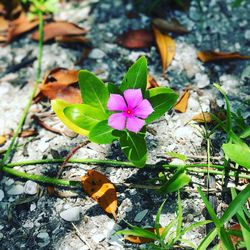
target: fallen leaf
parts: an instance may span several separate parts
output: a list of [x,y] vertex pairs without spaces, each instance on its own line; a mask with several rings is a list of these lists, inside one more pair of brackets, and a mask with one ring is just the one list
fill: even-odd
[[176,20],[169,21],[159,18],[155,18],[152,22],[154,26],[158,28],[162,33],[172,32],[174,33],[183,34],[188,33],[188,30],[183,26]]
[[204,112],[200,113],[196,115],[195,114],[192,118],[192,120],[197,122],[200,123],[208,123],[212,122],[213,119],[212,118],[211,114],[208,112]]
[[69,35],[71,36],[59,36],[54,39],[58,42],[67,43],[75,43],[86,44],[86,45],[90,44],[90,40],[84,36],[83,35],[79,35],[73,36]]
[[148,73],[147,80],[147,89],[156,88],[154,87],[159,87],[158,83],[157,82],[153,76],[149,74]]
[[7,139],[6,135],[1,135],[0,138],[0,147],[4,145],[6,143]]
[[165,73],[168,67],[172,61],[175,55],[176,45],[175,41],[169,36],[166,34],[161,33],[155,26],[153,26],[153,30],[155,37],[156,43],[161,57],[162,63],[163,73]]
[[124,33],[120,36],[118,37],[116,41],[120,46],[130,49],[134,49],[145,48],[150,47],[153,41],[153,37],[151,32],[147,30],[143,29],[140,29],[136,30],[130,30]]
[[43,81],[39,86],[39,90],[36,96],[36,101],[38,101],[43,98],[41,97],[46,97],[51,100],[58,99],[62,99],[70,103],[82,103],[81,93],[79,88],[72,86],[78,82],[78,70],[70,70],[63,68],[56,68],[52,70],[51,70],[45,77]]
[[[129,236],[125,236],[125,240],[126,240],[132,243],[138,244],[142,244],[152,242],[155,240],[153,239],[143,237],[135,236],[127,235]],[[154,232],[156,235],[156,229],[154,228],[144,228],[151,232]],[[162,233],[164,229],[165,228],[159,228],[159,233],[162,234]]]
[[9,21],[7,20],[2,16],[0,16],[0,32],[7,31],[9,26]]
[[81,178],[81,182],[83,190],[96,201],[97,201],[101,208],[106,212],[113,215],[113,216],[116,221],[117,200],[117,196],[115,188],[113,184],[101,173],[94,170],[88,170],[87,174]]
[[175,110],[183,113],[186,112],[188,101],[190,94],[190,90],[185,90],[184,92],[179,99],[174,108]]
[[30,129],[26,129],[28,130],[23,130],[20,134],[19,132],[19,137],[26,138],[27,137],[34,136],[38,135],[38,132],[36,130]]
[[8,33],[8,37],[7,41],[9,42],[13,40],[15,38],[33,29],[38,26],[39,22],[40,21],[36,20],[30,21],[23,11],[18,18],[11,22],[10,21],[10,25]]
[[235,52],[231,53],[225,52],[221,52],[205,51],[201,51],[197,53],[197,57],[203,62],[220,61],[228,60],[239,59],[246,59],[244,60],[250,59],[250,56],[246,56],[242,55],[239,53]]
[[[45,24],[44,29],[43,28],[44,34],[43,41],[46,42],[57,37],[69,35],[82,35],[86,34],[87,31],[83,28],[80,27],[73,23],[71,23],[64,21],[58,21],[56,22],[50,22],[52,23]],[[33,32],[32,39],[33,39],[37,41],[39,40],[39,33],[37,30],[34,34]]]

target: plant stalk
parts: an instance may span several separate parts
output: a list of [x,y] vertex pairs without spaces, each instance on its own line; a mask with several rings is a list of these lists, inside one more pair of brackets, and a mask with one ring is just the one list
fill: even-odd
[[21,131],[24,124],[31,105],[34,97],[37,90],[38,83],[40,82],[41,70],[42,57],[43,41],[43,14],[40,10],[39,13],[39,37],[38,56],[38,67],[37,69],[35,83],[32,91],[27,104],[26,105],[18,124],[17,128],[13,136],[10,144],[0,164],[0,169],[9,159],[11,154],[15,148],[16,141],[18,136]]

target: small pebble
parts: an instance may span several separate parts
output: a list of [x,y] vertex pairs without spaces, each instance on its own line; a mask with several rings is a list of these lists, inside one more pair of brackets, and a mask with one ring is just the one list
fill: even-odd
[[2,240],[4,236],[3,233],[0,233],[0,242]]
[[60,214],[61,218],[62,218],[66,221],[72,222],[70,221],[76,221],[80,220],[81,207],[80,209],[80,207],[73,207],[71,208],[70,208],[61,212]]
[[30,211],[34,211],[36,208],[36,204],[32,203],[30,206]]
[[4,197],[4,193],[3,190],[0,189],[0,201],[2,201]]
[[24,188],[24,193],[32,195],[36,194],[38,192],[39,186],[37,183],[30,180],[29,180],[25,183]]
[[104,241],[105,235],[101,234],[95,234],[92,236],[92,240],[96,243],[98,243],[102,241],[103,239]]
[[101,50],[97,48],[93,49],[89,55],[89,58],[94,59],[102,59],[105,55],[105,53]]
[[13,186],[6,192],[10,195],[18,195],[23,194],[24,190],[24,187],[22,185],[18,184]]
[[250,40],[250,30],[246,30],[245,34],[244,35],[245,39]]
[[40,247],[44,247],[48,245],[50,242],[50,238],[48,233],[46,232],[41,232],[37,234],[37,237],[39,241],[38,244]]
[[135,222],[141,222],[148,212],[150,210],[146,209],[142,211],[138,213],[137,213],[134,219]]

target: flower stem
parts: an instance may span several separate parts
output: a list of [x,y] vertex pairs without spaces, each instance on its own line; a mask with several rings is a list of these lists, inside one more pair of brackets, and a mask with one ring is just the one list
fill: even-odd
[[36,75],[35,83],[32,91],[27,104],[26,105],[18,124],[17,128],[13,136],[10,144],[0,164],[0,167],[4,165],[9,159],[12,152],[14,150],[16,141],[18,136],[21,131],[24,124],[31,105],[32,103],[33,98],[37,90],[38,83],[40,82],[41,68],[42,57],[43,41],[43,15],[41,11],[39,11],[39,37],[38,56],[38,65]]
[[54,178],[41,175],[30,174],[20,171],[4,166],[2,169],[4,172],[14,176],[18,177],[35,181],[48,184],[60,186],[75,186],[79,187],[81,186],[79,181],[73,181],[61,179]]

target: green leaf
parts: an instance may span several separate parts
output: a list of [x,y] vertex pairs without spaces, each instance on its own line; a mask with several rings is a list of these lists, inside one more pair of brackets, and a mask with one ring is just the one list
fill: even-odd
[[98,123],[103,120],[107,119],[107,114],[104,113],[100,111],[100,110],[89,105],[83,104],[75,104],[65,108],[64,111],[65,116],[72,122],[83,129],[90,130]]
[[222,243],[222,248],[225,250],[235,250],[235,249],[231,240],[231,239],[229,235],[224,228],[225,227],[221,227],[219,230],[219,236]]
[[155,226],[156,232],[158,237],[161,238],[160,231],[159,232],[160,226],[160,218],[162,211],[163,208],[166,201],[166,199],[161,205],[158,210],[157,213],[155,221]]
[[178,95],[172,90],[168,88],[160,87],[156,88],[154,88],[149,90],[148,93],[148,99],[152,106],[154,110],[154,111],[146,120],[147,123],[149,123],[159,118],[166,112],[170,110],[176,102],[178,98]]
[[51,102],[51,105],[53,110],[61,121],[70,129],[75,132],[82,135],[86,135],[85,136],[89,134],[89,131],[78,126],[65,116],[64,111],[64,109],[71,106],[73,104],[65,102],[64,100],[56,99]]
[[177,222],[177,219],[175,219],[171,221],[164,229],[161,235],[161,237],[164,241],[167,236],[169,232]]
[[167,152],[165,153],[171,157],[179,159],[183,161],[186,161],[188,158],[184,155],[179,153],[173,152]]
[[112,83],[108,83],[108,90],[110,94],[121,94],[122,96],[122,91],[120,89],[116,84]]
[[234,162],[244,167],[250,168],[250,149],[247,145],[247,147],[241,144],[236,144],[226,143],[228,144],[223,144],[222,148],[226,156],[229,158]]
[[164,193],[168,193],[177,191],[189,183],[191,178],[185,173],[185,169],[183,168],[179,168],[174,175],[160,188],[159,192]]
[[98,123],[94,126],[90,132],[89,136],[89,140],[96,143],[101,144],[107,144],[112,143],[113,140],[117,139],[117,137],[113,136],[112,131],[113,133],[113,129],[108,125],[108,120],[105,120]]
[[123,91],[127,89],[141,89],[143,94],[145,92],[147,83],[147,61],[145,57],[143,56],[142,56],[130,67],[124,78],[120,87],[121,90]]
[[144,138],[144,133],[138,133],[126,132],[125,134],[124,132],[120,138],[120,143],[122,151],[124,152],[127,157],[135,166],[140,167],[144,167],[147,157],[147,153],[146,142]]
[[208,212],[212,220],[218,229],[222,226],[220,226],[220,221],[217,217],[216,214],[207,198],[200,188],[198,188],[198,191],[203,201],[204,202]]
[[108,90],[102,81],[92,73],[86,70],[80,70],[78,76],[82,99],[84,103],[99,109],[104,113],[107,111],[107,103],[109,96]]
[[177,223],[176,232],[176,239],[180,239],[179,238],[181,235],[182,223],[183,219],[182,210],[182,206],[180,197],[180,193],[178,190],[178,203],[177,201],[178,207]]
[[197,249],[198,250],[204,250],[208,249],[208,247],[212,241],[213,241],[217,234],[217,231],[215,227],[213,230],[209,232],[205,238],[203,238],[202,242],[200,244]]
[[241,133],[240,138],[244,139],[250,137],[250,127],[248,127]]
[[202,221],[196,222],[187,227],[183,230],[182,231],[182,235],[183,235],[188,232],[194,229],[195,228],[205,225],[212,222],[211,220],[206,220]]

